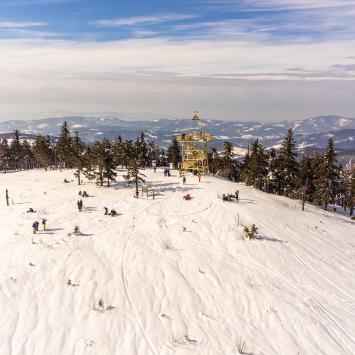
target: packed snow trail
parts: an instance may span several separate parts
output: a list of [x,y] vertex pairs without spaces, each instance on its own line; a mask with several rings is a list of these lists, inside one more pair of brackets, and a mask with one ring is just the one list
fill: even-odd
[[[123,182],[124,171],[119,171],[118,183],[110,188],[98,187],[91,183],[78,186],[71,171],[32,171],[0,175],[0,184],[10,192],[10,206],[0,205],[0,311],[2,315],[0,354],[61,354],[140,355],[200,354],[223,355],[237,353],[237,343],[246,340],[246,352],[256,355],[283,354],[354,354],[355,314],[355,241],[355,223],[346,218],[306,205],[306,211],[302,213],[300,202],[260,192],[249,187],[212,177],[203,178],[200,184],[194,176],[187,176],[187,185],[182,185],[176,173],[166,178],[158,168],[157,173],[146,169],[148,188],[156,192],[156,198],[133,199],[134,190]],[[260,240],[244,241],[242,225],[256,224],[260,233]],[[47,218],[47,231],[32,235],[32,222]],[[224,202],[216,197],[223,193],[234,193],[238,188],[240,202]],[[85,198],[83,212],[77,212],[78,190],[86,190],[91,197]],[[118,217],[104,216],[103,206],[117,209]],[[82,233],[77,237],[70,236],[76,224]],[[104,300],[104,308],[97,312],[97,301]],[[189,192],[193,199],[187,202],[182,197]],[[37,213],[25,213],[32,206]],[[75,181],[63,184],[64,178]]]

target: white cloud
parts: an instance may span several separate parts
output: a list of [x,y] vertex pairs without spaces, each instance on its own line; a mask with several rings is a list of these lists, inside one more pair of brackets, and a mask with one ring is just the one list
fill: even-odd
[[94,24],[101,26],[115,27],[128,26],[147,24],[154,24],[166,22],[172,22],[190,19],[197,17],[193,15],[179,14],[161,14],[163,15],[142,16],[128,17],[124,18],[108,19],[104,19],[94,22]]
[[232,41],[191,40],[184,43],[160,39],[138,39],[105,43],[89,42],[83,43],[42,40],[0,40],[0,66],[2,70],[2,79],[0,83],[0,119],[20,117],[37,117],[49,114],[62,114],[93,111],[162,112],[178,116],[187,114],[197,108],[203,112],[205,117],[271,120],[298,118],[324,113],[339,113],[345,115],[355,115],[355,106],[351,97],[355,89],[355,73],[350,65],[354,56],[355,41],[337,41],[325,43],[264,45],[250,42]]
[[20,22],[4,21],[0,21],[0,29],[10,29],[25,28],[42,26],[46,26],[47,24],[48,23],[40,22]]

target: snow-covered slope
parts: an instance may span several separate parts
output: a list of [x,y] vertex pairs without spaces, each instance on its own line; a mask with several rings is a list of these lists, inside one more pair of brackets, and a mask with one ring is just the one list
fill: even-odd
[[[63,184],[64,178],[71,179],[73,173],[66,171],[33,171],[0,175],[2,189],[9,188],[11,205],[7,208],[2,199],[0,213],[0,295],[1,329],[0,354],[51,354],[148,355],[187,354],[216,355],[237,354],[237,344],[245,342],[244,354],[355,354],[355,282],[354,278],[355,246],[355,223],[347,218],[309,206],[302,213],[299,202],[268,194],[213,177],[207,177],[199,184],[193,176],[188,176],[187,185],[182,186],[176,173],[166,179],[161,172],[146,171],[148,183],[156,198],[133,199],[133,192],[120,177],[117,184],[110,188],[99,188],[89,182],[80,187],[92,196],[84,200],[84,212],[78,213],[76,206],[79,188],[74,182]],[[253,223],[259,228],[260,240],[250,241],[243,240],[241,224],[249,225]],[[224,202],[216,197],[222,193],[233,192],[238,188],[240,192],[240,203]],[[33,235],[31,229],[32,221],[47,218],[47,231]],[[103,206],[116,209],[121,215],[113,217],[103,215]],[[80,226],[81,236],[70,235],[75,225]],[[101,311],[93,309],[100,299],[105,303]],[[188,192],[194,197],[188,202],[181,197]],[[31,214],[25,211],[31,206],[38,212]]]

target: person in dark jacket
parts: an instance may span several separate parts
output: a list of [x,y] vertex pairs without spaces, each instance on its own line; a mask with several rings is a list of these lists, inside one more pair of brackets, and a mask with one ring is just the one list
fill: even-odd
[[40,222],[36,221],[32,224],[33,230],[33,234],[37,234],[35,233],[38,232],[39,224],[39,223]]

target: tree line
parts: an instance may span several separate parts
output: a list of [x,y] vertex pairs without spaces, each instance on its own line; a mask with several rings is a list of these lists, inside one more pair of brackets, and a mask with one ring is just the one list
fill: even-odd
[[[214,148],[208,153],[210,173],[219,175],[237,182],[242,182],[266,192],[303,200],[303,208],[306,201],[327,207],[330,203],[337,203],[345,208],[349,208],[352,216],[355,203],[355,173],[352,167],[343,168],[338,165],[333,140],[329,138],[328,145],[324,153],[320,154],[315,151],[311,154],[298,159],[298,152],[292,130],[290,129],[277,152],[275,149],[267,150],[261,145],[258,139],[252,142],[243,160],[236,159],[233,144],[226,140],[222,152]],[[147,140],[143,132],[134,140],[124,140],[119,136],[113,141],[104,139],[91,144],[84,144],[77,131],[71,134],[65,121],[60,128],[60,135],[55,141],[48,136],[38,135],[32,145],[26,140],[20,140],[20,132],[16,130],[10,143],[6,139],[0,140],[0,171],[21,170],[37,168],[52,169],[73,169],[79,185],[83,176],[94,181],[100,186],[114,182],[117,175],[116,168],[120,166],[127,169],[126,180],[131,183],[135,183],[138,190],[138,182],[143,182],[144,178],[138,169],[152,166],[153,161],[162,166],[172,163],[176,169],[181,161],[181,147],[174,136],[166,152],[162,149],[152,140]]]
[[352,216],[355,203],[355,168],[349,165],[343,168],[337,162],[333,139],[329,138],[326,151],[322,155],[316,151],[299,159],[295,140],[291,128],[278,149],[265,150],[257,138],[252,142],[243,160],[236,160],[233,150],[233,145],[229,142],[225,142],[223,149],[220,153],[214,147],[209,154],[209,165],[211,173],[221,175],[231,180],[244,183],[266,192],[303,200],[302,209],[306,201],[320,205],[327,209],[329,204],[337,204],[350,211]]

